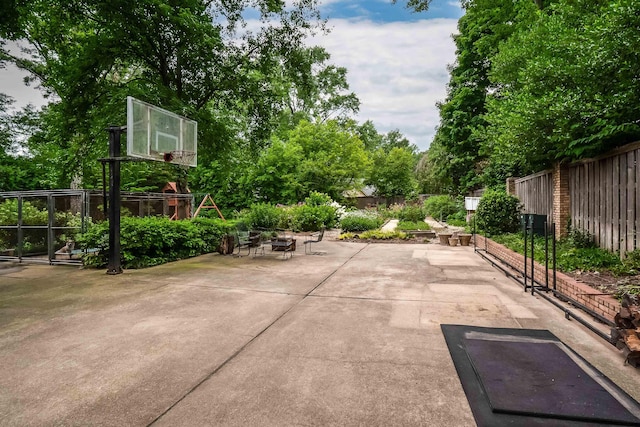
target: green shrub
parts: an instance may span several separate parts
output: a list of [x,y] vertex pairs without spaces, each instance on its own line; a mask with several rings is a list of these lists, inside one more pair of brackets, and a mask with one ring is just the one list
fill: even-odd
[[306,204],[292,208],[293,217],[292,222],[294,226],[286,228],[290,228],[301,231],[319,231],[322,227],[327,228],[333,228],[336,224],[336,211],[334,207],[327,205],[308,205]]
[[[234,223],[216,219],[200,218],[189,220],[172,221],[164,217],[126,217],[121,219],[121,263],[124,268],[143,268],[216,251],[219,246],[222,236],[235,228]],[[99,248],[99,254],[85,257],[85,265],[100,267],[106,266],[108,261],[108,236],[109,228],[107,221],[89,227],[86,233],[79,235],[77,243],[80,248]]]
[[275,229],[280,225],[281,221],[282,210],[275,206],[269,203],[258,203],[252,205],[244,219],[253,228]]
[[453,214],[449,215],[446,219],[447,224],[455,226],[465,226],[467,225],[466,216],[466,211],[464,210],[459,210]]
[[595,240],[591,234],[586,231],[578,230],[580,229],[570,228],[567,239],[569,243],[577,248],[594,248],[597,246]]
[[[556,250],[557,256],[557,266],[558,270],[567,272],[579,270],[584,271],[595,271],[604,269],[608,269],[614,272],[621,268],[621,261],[617,255],[600,248],[576,248],[567,240],[557,242]],[[522,233],[510,233],[491,236],[491,239],[502,244],[512,250],[521,254],[524,254],[524,242]],[[534,259],[540,263],[544,264],[545,260],[545,243],[543,238],[536,238],[534,242]],[[530,255],[530,240],[527,244],[528,257]],[[549,255],[551,259],[551,252]]]
[[425,210],[422,206],[418,205],[405,205],[398,214],[397,218],[401,221],[419,222],[423,222],[426,216]]
[[340,222],[340,226],[343,232],[360,232],[379,228],[383,223],[383,219],[373,212],[357,211],[353,211],[345,214]]
[[480,200],[476,212],[476,218],[478,226],[485,231],[494,234],[517,231],[520,226],[520,202],[515,196],[509,195],[505,191],[487,190]]
[[408,234],[401,231],[391,231],[373,230],[369,230],[358,234],[361,239],[387,240],[396,239],[400,239],[404,240],[410,237]]
[[305,205],[312,206],[319,206],[330,205],[333,201],[330,196],[324,193],[317,192],[313,190],[305,200]]
[[620,265],[614,267],[612,270],[613,273],[619,275],[635,275],[640,274],[640,250],[639,249],[626,253],[625,258],[621,261]]
[[428,224],[423,221],[415,221],[417,222],[409,221],[400,221],[397,226],[398,231],[399,230],[430,230],[431,228]]
[[437,220],[443,220],[460,209],[459,205],[451,196],[445,195],[441,195],[437,196],[432,196],[425,200],[424,205],[425,213],[433,218]]

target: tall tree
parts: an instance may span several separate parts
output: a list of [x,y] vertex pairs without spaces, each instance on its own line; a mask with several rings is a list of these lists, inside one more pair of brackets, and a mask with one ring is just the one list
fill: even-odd
[[368,180],[368,184],[375,186],[377,195],[384,197],[389,197],[402,196],[411,197],[416,193],[417,185],[414,171],[415,167],[415,157],[413,152],[409,148],[397,147],[393,147],[387,152],[382,149],[378,149],[373,155],[373,165]]
[[[244,133],[257,148],[268,139],[282,96],[272,83],[280,69],[279,58],[301,46],[304,37],[319,24],[315,0],[299,0],[286,7],[282,1],[258,0],[253,2],[218,0],[150,0],[138,2],[90,0],[68,1],[21,0],[11,3],[12,16],[0,24],[0,34],[4,39],[25,41],[23,55],[2,45],[0,61],[10,61],[31,73],[31,79],[60,100],[48,112],[47,140],[67,151],[66,174],[62,179],[68,182],[73,175],[90,173],[92,168],[88,165],[106,154],[104,127],[109,124],[124,122],[124,98],[129,94],[199,121],[200,157],[204,162],[214,160],[219,150],[234,140],[223,130],[240,116],[244,124]],[[246,30],[244,17],[249,11],[259,15],[260,25],[253,31]],[[236,111],[236,117],[229,121],[227,111]]]
[[481,184],[478,168],[485,158],[481,150],[481,139],[476,133],[485,127],[486,97],[495,89],[490,82],[489,77],[493,57],[496,53],[500,43],[511,35],[521,2],[514,2],[510,0],[466,0],[462,4],[466,14],[458,22],[459,35],[454,36],[456,47],[456,62],[450,70],[450,79],[447,98],[439,107],[441,120],[432,145],[430,158],[434,176],[444,181],[450,181],[454,192],[463,193]]
[[549,13],[537,14],[533,20],[502,45],[499,54],[495,57],[492,78],[499,89],[489,105],[487,136],[487,152],[491,153],[494,180],[502,180],[506,174],[516,176],[537,171],[559,160],[572,160],[596,155],[612,148],[640,138],[639,112],[636,101],[640,95],[640,52],[637,47],[640,43],[640,4],[632,0],[603,0],[597,1],[580,0],[555,2],[548,7]]
[[343,191],[351,188],[365,176],[370,166],[370,161],[363,144],[356,134],[340,127],[337,121],[331,120],[324,123],[312,123],[305,121],[300,122],[296,128],[290,132],[286,140],[275,139],[270,148],[265,151],[258,162],[255,176],[252,180],[256,192],[260,197],[272,202],[289,203],[301,201],[313,191],[326,193],[335,200],[340,199]]

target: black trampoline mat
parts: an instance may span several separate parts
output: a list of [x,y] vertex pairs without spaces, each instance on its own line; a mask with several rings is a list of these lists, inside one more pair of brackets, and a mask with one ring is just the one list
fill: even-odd
[[640,426],[640,404],[547,330],[488,328],[460,325],[442,325],[442,330],[457,372],[478,426],[590,426],[623,425]]
[[561,343],[547,342],[528,342],[500,341],[484,339],[467,339],[464,344],[467,353],[486,393],[490,404],[494,411],[523,414],[537,416],[595,421],[631,422],[638,421],[630,412],[599,383],[580,367],[564,350]]

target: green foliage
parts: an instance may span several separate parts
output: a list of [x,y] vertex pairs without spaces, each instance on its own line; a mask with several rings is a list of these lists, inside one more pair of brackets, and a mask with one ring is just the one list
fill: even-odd
[[640,250],[634,250],[626,253],[620,264],[612,269],[613,273],[619,275],[635,275],[640,274]]
[[400,221],[397,226],[397,229],[400,230],[404,231],[409,230],[430,230],[431,228],[428,224],[423,221]]
[[467,212],[463,209],[456,212],[446,217],[446,222],[448,225],[457,226],[467,226],[466,216]]
[[[617,255],[600,248],[575,248],[569,240],[565,240],[557,242],[556,250],[557,258],[557,268],[561,271],[569,272],[578,270],[583,271],[595,271],[605,269],[616,271],[621,267],[622,263]],[[502,244],[518,253],[524,254],[524,239],[522,233],[506,233],[508,234],[492,235],[491,239]],[[534,259],[540,263],[545,263],[544,247],[544,239],[538,237],[534,242]],[[529,240],[527,250],[530,257],[530,242]]]
[[305,198],[305,204],[308,206],[319,206],[330,205],[333,201],[329,195],[315,191],[311,191],[311,192],[307,198]]
[[286,204],[295,203],[305,198],[313,191],[325,193],[335,200],[340,199],[343,191],[352,187],[353,183],[363,178],[368,170],[370,162],[361,140],[351,131],[343,129],[338,122],[332,120],[327,122],[314,124],[303,120],[283,139],[274,138],[270,147],[264,151],[258,160],[253,180],[254,189],[263,200]]
[[309,205],[305,204],[293,208],[293,222],[295,225],[294,229],[302,231],[317,231],[323,228],[333,228],[336,224],[336,213],[334,207],[327,205]]
[[[343,90],[344,70],[326,64],[318,70],[315,65],[323,65],[318,55],[303,64],[303,55],[293,56],[292,52],[306,51],[304,41],[307,35],[322,25],[315,1],[304,0],[285,7],[283,2],[271,0],[213,2],[202,0],[128,2],[123,0],[101,1],[97,0],[14,2],[8,19],[0,21],[0,58],[28,72],[30,81],[39,86],[54,100],[40,115],[40,128],[26,143],[28,149],[50,174],[47,184],[67,187],[74,177],[82,177],[85,188],[95,185],[100,176],[100,166],[96,159],[107,155],[106,128],[108,124],[125,122],[124,98],[130,95],[198,121],[199,160],[206,166],[217,159],[222,149],[233,144],[252,145],[255,152],[263,147],[277,123],[276,119],[287,106],[290,94],[296,92],[306,81],[319,80],[318,91],[309,91],[308,101],[353,111],[357,106],[357,98]],[[132,169],[131,181],[123,179],[123,187],[143,188],[155,183],[147,183],[139,165],[123,165],[123,169]],[[24,42],[29,48],[28,53],[9,48],[8,40]],[[250,31],[246,31],[248,15],[260,22]]]
[[367,183],[376,187],[376,193],[380,196],[386,197],[403,196],[411,197],[415,194],[417,186],[414,173],[416,159],[413,152],[409,148],[394,147],[387,152],[381,147],[373,153],[373,164],[368,178]]
[[401,209],[396,218],[402,221],[419,222],[423,222],[426,216],[426,212],[423,206],[417,205],[404,205]]
[[[124,268],[142,268],[208,253],[217,250],[222,236],[233,229],[233,224],[219,220],[200,218],[190,220],[172,221],[164,217],[128,217],[121,220],[121,245],[122,257],[121,261]],[[96,248],[100,250],[97,255],[87,256],[84,261],[86,266],[103,267],[107,265],[108,259],[108,222],[102,222],[89,228],[87,232],[78,237],[78,243],[81,248]]]
[[354,212],[349,212],[340,220],[340,226],[343,232],[360,232],[379,228],[383,223],[383,219],[375,213],[370,211],[369,212],[363,211],[352,211]]
[[586,231],[580,230],[572,227],[569,231],[567,239],[568,243],[579,249],[595,248],[597,246],[595,242],[594,238],[591,234]]
[[441,195],[437,196],[432,196],[426,199],[424,203],[424,207],[426,214],[437,220],[444,220],[450,215],[456,213],[459,209],[459,205],[453,197],[446,195]]
[[247,215],[243,217],[244,221],[253,228],[263,228],[272,230],[278,228],[282,221],[282,217],[283,213],[281,209],[269,203],[259,203],[251,205]]
[[505,191],[491,190],[487,190],[480,200],[476,213],[476,220],[479,227],[487,232],[494,234],[517,231],[520,225],[520,221],[519,217],[520,211],[520,202],[515,196],[509,195]]
[[[46,205],[42,204],[42,208],[37,207],[37,202],[22,201],[22,225],[48,225],[48,212]],[[12,225],[14,226],[18,224],[18,198],[13,198],[11,199],[5,199],[0,205],[0,225]]]
[[359,234],[360,239],[385,240],[391,240],[396,239],[405,240],[410,238],[410,235],[402,231],[395,230],[393,231],[384,231],[376,229],[377,230],[368,230]]

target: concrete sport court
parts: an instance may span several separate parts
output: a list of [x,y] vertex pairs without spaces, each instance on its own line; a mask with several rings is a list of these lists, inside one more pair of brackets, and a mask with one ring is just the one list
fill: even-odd
[[239,258],[214,254],[115,276],[105,276],[104,271],[36,265],[20,265],[0,270],[0,426],[89,425],[93,426],[310,425],[372,425],[471,426],[476,425],[440,329],[442,323],[511,328],[548,329],[636,399],[640,400],[640,371],[624,365],[621,353],[577,323],[566,320],[560,310],[528,293],[480,258],[471,247],[445,247],[433,244],[368,244],[324,240],[313,248],[322,254],[306,255],[300,248],[290,260],[283,260],[279,254]]

